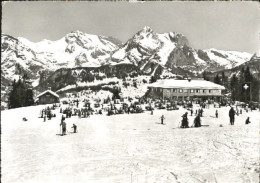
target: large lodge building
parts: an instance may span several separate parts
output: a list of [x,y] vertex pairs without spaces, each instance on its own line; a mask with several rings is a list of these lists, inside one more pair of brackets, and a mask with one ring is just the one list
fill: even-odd
[[221,91],[225,90],[225,87],[221,85],[216,84],[209,81],[203,80],[190,80],[192,79],[185,80],[181,80],[168,79],[164,80],[160,80],[156,82],[149,85],[148,87],[148,91],[147,95],[152,98],[163,99],[177,100],[194,99],[204,100],[209,99],[213,99],[219,101],[220,101],[223,96]]

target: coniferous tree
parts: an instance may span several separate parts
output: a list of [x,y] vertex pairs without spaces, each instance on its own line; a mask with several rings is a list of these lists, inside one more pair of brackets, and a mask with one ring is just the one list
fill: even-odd
[[151,76],[150,81],[150,83],[153,83],[157,81],[155,77],[153,76]]
[[214,79],[214,83],[219,84],[220,84],[220,79],[218,75],[219,74],[217,74]]
[[244,73],[245,82],[251,82],[252,80],[252,75],[251,75],[249,67],[247,67]]
[[27,84],[26,80],[22,80],[20,77],[19,79],[16,83],[15,79],[14,82],[12,84],[12,88],[9,93],[8,105],[9,109],[14,108],[15,108],[32,105],[34,104],[33,96],[33,92],[32,89],[29,89],[29,85]]
[[[242,86],[245,82],[245,71],[243,67],[242,68],[240,72],[240,77],[239,82],[241,86],[242,87]],[[246,100],[246,93],[245,93],[243,88],[241,88],[240,92],[240,96],[238,97],[240,97],[240,101],[241,101],[245,102]]]
[[202,74],[203,75],[203,79],[207,81],[209,81],[209,78],[207,76],[207,72],[204,70]]
[[221,84],[225,86],[227,85],[227,77],[225,75],[224,71],[222,71],[222,83]]
[[25,106],[30,106],[34,104],[33,94],[33,90],[30,88],[29,87],[26,91],[25,102]]
[[17,106],[15,97],[16,95],[16,81],[15,78],[12,84],[12,89],[10,91],[8,98],[8,108],[10,109],[11,108],[15,108]]
[[239,82],[237,76],[234,74],[233,74],[230,81],[231,95],[232,100],[236,100],[238,99],[239,91],[238,93],[239,89]]

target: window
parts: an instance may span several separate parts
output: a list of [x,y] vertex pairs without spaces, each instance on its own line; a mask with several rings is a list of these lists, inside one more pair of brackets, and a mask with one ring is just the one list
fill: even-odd
[[194,93],[194,90],[192,89],[191,88],[190,93]]
[[196,93],[200,93],[200,90],[198,89],[196,89]]
[[203,90],[203,93],[206,93],[206,90]]
[[212,93],[210,89],[209,92],[210,93]]
[[182,93],[183,91],[183,89],[179,89],[179,93]]
[[183,89],[183,90],[184,93],[188,93],[188,90],[187,89]]

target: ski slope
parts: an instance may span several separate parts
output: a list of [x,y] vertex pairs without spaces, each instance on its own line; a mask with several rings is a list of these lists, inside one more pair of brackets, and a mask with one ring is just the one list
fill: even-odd
[[[177,128],[182,114],[187,111],[182,108],[176,111],[155,110],[153,116],[147,111],[141,114],[126,114],[110,116],[102,115],[95,115],[88,118],[80,119],[74,116],[66,120],[68,132],[72,131],[71,127],[74,122],[78,127],[78,134],[69,133],[65,136],[58,136],[60,129],[59,125],[61,116],[57,107],[56,112],[57,117],[43,122],[43,118],[38,118],[39,112],[44,106],[29,107],[2,111],[2,139],[2,150],[1,155],[2,183],[55,183],[59,182],[66,183],[76,182],[81,183],[115,183],[119,182],[148,183],[199,183],[203,182],[212,183],[233,183],[259,182],[259,127],[260,115],[259,111],[245,112],[241,115],[237,116],[234,127],[229,125],[228,113],[229,107],[219,108],[219,119],[214,117],[215,111],[213,107],[205,110],[202,125],[209,125],[209,127],[182,129]],[[159,124],[159,118],[164,113],[166,125]],[[252,123],[248,125],[244,124],[248,115]],[[194,118],[189,112],[190,126]],[[21,121],[24,116],[28,121]],[[224,127],[219,127],[220,123]]]

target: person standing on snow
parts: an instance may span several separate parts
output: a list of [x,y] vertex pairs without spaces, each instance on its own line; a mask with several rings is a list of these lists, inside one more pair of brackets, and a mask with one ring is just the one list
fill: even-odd
[[218,110],[216,110],[215,115],[217,119],[218,117]]
[[194,127],[201,127],[201,120],[199,115],[197,115],[194,120]]
[[65,135],[66,135],[66,125],[65,121],[62,121],[60,125],[62,128],[62,136]]
[[234,125],[235,117],[235,113],[236,113],[233,107],[231,107],[231,109],[229,111],[230,124],[233,125]]
[[70,128],[73,128],[75,134],[76,132],[77,134],[77,127],[74,123],[73,126]]
[[193,114],[193,109],[191,107],[191,117]]
[[251,123],[249,119],[249,116],[246,120],[245,124],[247,124]]
[[201,107],[200,113],[200,117],[202,117],[203,113],[204,112],[202,108]]
[[65,118],[62,114],[61,121],[62,123],[65,119]]
[[161,124],[163,124],[164,119],[165,119],[163,114],[160,118],[161,120]]
[[188,128],[189,127],[188,123],[188,119],[187,115],[188,117],[188,112],[186,112],[186,113],[182,115],[182,119],[183,117],[182,122],[181,128]]

